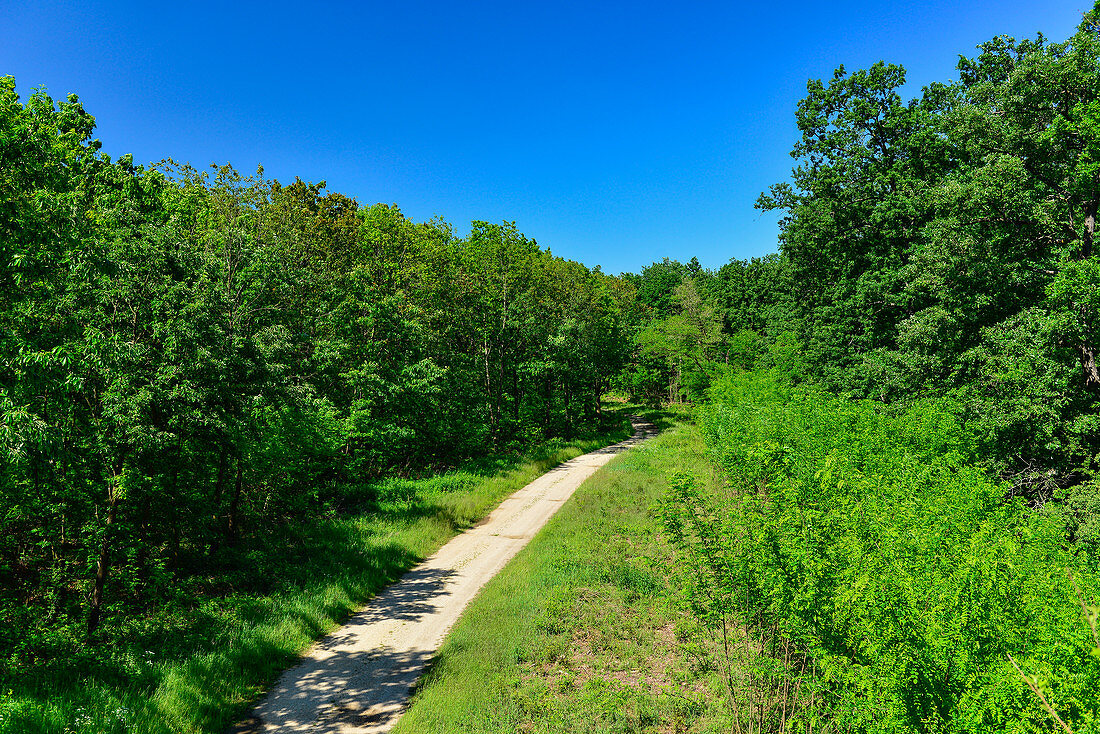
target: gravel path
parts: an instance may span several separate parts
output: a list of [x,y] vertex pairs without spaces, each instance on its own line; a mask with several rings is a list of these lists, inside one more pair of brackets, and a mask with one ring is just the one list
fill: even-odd
[[527,543],[585,479],[613,457],[655,433],[654,426],[632,418],[636,434],[632,438],[576,458],[559,465],[504,500],[482,523],[449,541],[439,551],[375,597],[343,627],[315,644],[297,665],[284,673],[252,712],[252,716],[231,729],[232,734],[280,733],[347,734],[372,734],[389,731],[404,712],[410,690],[469,601]]

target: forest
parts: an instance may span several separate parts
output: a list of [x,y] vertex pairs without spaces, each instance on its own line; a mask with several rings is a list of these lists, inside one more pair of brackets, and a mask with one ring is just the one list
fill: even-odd
[[[617,277],[553,255],[510,223],[474,222],[464,236],[442,219],[412,222],[394,204],[366,206],[319,183],[283,183],[225,165],[202,170],[168,161],[146,167],[103,153],[79,98],[56,101],[39,89],[22,101],[10,76],[0,86],[0,690],[0,731],[61,731],[56,719],[29,713],[66,676],[155,690],[162,679],[110,660],[135,623],[150,625],[238,591],[234,567],[265,568],[273,537],[305,532],[314,518],[384,514],[395,495],[487,456],[509,456],[622,428],[615,405],[689,404],[729,488],[709,494],[689,474],[675,475],[657,512],[677,550],[688,610],[726,641],[729,702],[747,731],[944,732],[1100,732],[1100,256],[1094,244],[1100,197],[1100,5],[1068,40],[994,38],[958,62],[958,77],[904,99],[905,69],[888,63],[810,83],[798,109],[793,174],[760,196],[757,207],[782,213],[779,252],[715,269],[668,259]],[[101,731],[145,731],[122,718],[98,722]],[[177,721],[149,731],[200,730]]]
[[553,256],[510,223],[475,222],[463,238],[441,219],[414,224],[394,206],[361,207],[355,200],[300,181],[287,185],[220,166],[204,172],[168,162],[147,168],[100,153],[92,118],[74,96],[58,104],[39,90],[21,103],[10,76],[0,83],[0,422],[3,461],[0,465],[0,601],[3,680],[56,679],[57,661],[92,656],[133,620],[202,597],[275,526],[380,500],[380,480],[442,472],[474,457],[577,436],[603,419],[601,397],[629,355],[628,329],[636,308],[627,283]]
[[[1100,323],[1100,261],[1094,243],[1100,194],[1100,8],[1094,8],[1067,41],[994,39],[958,63],[957,81],[928,85],[916,99],[903,100],[904,69],[887,64],[810,83],[796,114],[800,132],[791,179],[760,196],[758,208],[782,212],[781,257],[692,277],[722,323],[721,331],[694,329],[703,358],[683,359],[683,380],[701,404],[695,414],[729,487],[707,492],[689,475],[674,479],[663,504],[663,522],[682,552],[681,569],[693,612],[721,634],[737,731],[1100,732],[1100,486],[1097,481]],[[640,341],[644,353],[659,354],[694,319],[686,287],[679,285],[680,313],[652,323]]]

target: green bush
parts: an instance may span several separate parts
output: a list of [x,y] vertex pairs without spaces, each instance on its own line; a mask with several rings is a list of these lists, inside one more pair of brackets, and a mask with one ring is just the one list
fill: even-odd
[[1049,732],[1056,722],[1013,665],[1014,659],[1056,713],[1077,734],[1100,731],[1100,648],[1082,611],[1099,589],[1096,564],[1067,538],[1067,516],[1062,507],[1050,504],[1038,511],[1011,495],[1009,486],[992,480],[976,458],[977,439],[952,417],[958,413],[945,403],[919,403],[894,414],[869,401],[852,401],[804,387],[791,387],[770,372],[726,376],[712,388],[712,402],[698,411],[699,422],[731,485],[729,492],[704,494],[689,477],[673,482],[662,508],[664,521],[686,556],[694,612],[713,622],[731,616],[752,630],[779,629],[808,659],[821,711],[837,730],[868,732]]

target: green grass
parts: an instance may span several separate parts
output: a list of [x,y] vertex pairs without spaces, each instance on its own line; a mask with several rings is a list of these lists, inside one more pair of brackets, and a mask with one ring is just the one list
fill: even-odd
[[275,527],[257,534],[238,549],[226,549],[210,568],[187,579],[176,600],[154,614],[132,619],[112,617],[97,645],[59,641],[56,653],[0,679],[0,730],[3,734],[220,732],[245,715],[252,701],[317,638],[336,628],[375,593],[462,530],[483,517],[505,497],[559,463],[628,436],[625,415],[631,407],[622,406],[608,431],[570,442],[552,442],[524,455],[483,459],[448,474],[417,480],[393,479],[369,489],[370,502],[347,496],[341,512],[333,510],[306,525]]
[[575,495],[520,554],[483,589],[451,632],[428,673],[422,678],[410,709],[395,729],[395,734],[506,732],[654,732],[707,731],[720,717],[713,709],[720,705],[721,683],[703,657],[690,654],[693,624],[684,614],[668,568],[675,556],[663,537],[652,509],[675,471],[688,471],[706,481],[721,482],[694,425],[680,421],[659,436],[612,460],[577,490]]

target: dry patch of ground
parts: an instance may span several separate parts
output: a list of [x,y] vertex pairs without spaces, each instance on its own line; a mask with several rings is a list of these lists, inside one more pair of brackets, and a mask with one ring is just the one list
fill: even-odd
[[577,730],[599,730],[602,723],[611,730],[680,734],[693,731],[694,714],[707,708],[709,681],[701,673],[683,640],[677,633],[676,610],[653,603],[667,595],[625,597],[612,587],[578,589],[575,603],[567,615],[557,617],[558,634],[547,636],[542,659],[525,662],[516,698],[529,704],[528,717],[520,725],[521,732],[546,732],[554,728],[539,724],[548,720],[557,724],[571,720]]

